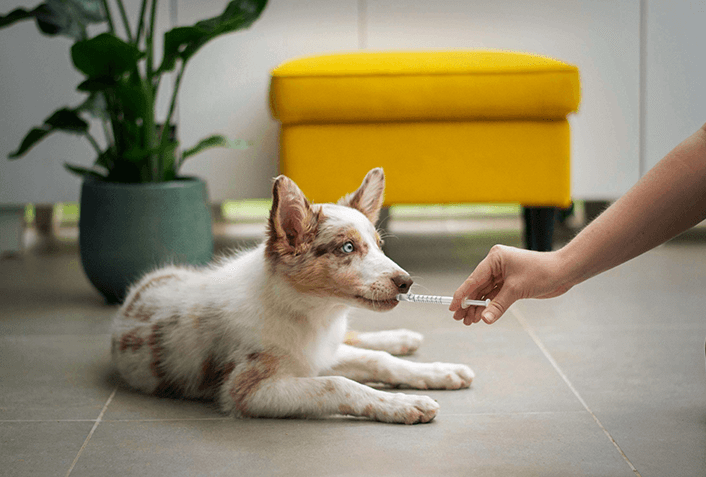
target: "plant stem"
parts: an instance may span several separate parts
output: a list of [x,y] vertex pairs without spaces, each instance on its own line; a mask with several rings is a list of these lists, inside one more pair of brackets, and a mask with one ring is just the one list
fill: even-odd
[[147,56],[146,63],[147,79],[151,87],[153,80],[153,70],[154,38],[153,38],[156,19],[157,0],[152,0],[151,11],[150,24],[147,36],[146,43]]
[[107,0],[102,0],[103,5],[106,15],[108,26],[111,33],[115,34],[115,31],[112,18]]
[[[179,90],[182,77],[185,70],[185,63],[182,62],[181,66],[175,81],[168,113],[163,127],[161,132],[160,143],[160,150],[164,151],[168,142],[171,119],[175,110]],[[161,154],[160,159],[161,161]]]
[[[147,101],[148,109],[145,113],[144,118],[144,122],[142,126],[143,143],[142,145],[146,150],[150,151],[156,148],[157,142],[157,134],[155,122],[155,112],[154,108],[155,102],[152,96],[152,85],[147,81],[143,81],[142,84]],[[148,152],[148,157],[150,180],[153,182],[159,182],[160,177],[158,167],[158,152]]]
[[139,44],[145,24],[144,20],[145,18],[145,14],[148,0],[142,0],[142,3],[140,11],[139,21],[138,28],[136,32],[135,44],[139,49]]
[[128,42],[132,43],[133,41],[132,34],[130,29],[129,20],[126,13],[124,5],[122,0],[116,0],[122,19],[127,36]]
[[97,153],[98,155],[102,154],[100,147],[97,142],[91,135],[87,130],[85,133],[84,131],[84,135],[93,147]]

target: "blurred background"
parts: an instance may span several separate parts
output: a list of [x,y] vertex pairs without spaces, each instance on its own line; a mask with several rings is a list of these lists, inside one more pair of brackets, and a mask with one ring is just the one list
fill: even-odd
[[[269,72],[280,63],[299,56],[341,51],[470,48],[515,50],[546,55],[579,66],[583,99],[578,113],[568,117],[572,127],[572,195],[577,204],[603,204],[620,196],[669,150],[703,124],[706,96],[699,82],[705,71],[702,46],[705,39],[706,8],[703,2],[570,0],[519,1],[514,0],[429,2],[425,0],[273,0],[252,28],[218,38],[204,47],[191,61],[184,76],[177,112],[178,132],[185,147],[214,132],[249,142],[252,146],[244,150],[213,149],[187,162],[183,172],[205,178],[216,214],[232,200],[269,198],[271,178],[278,174],[277,140],[278,128],[268,109]],[[80,180],[63,169],[64,161],[89,166],[95,156],[89,145],[79,137],[57,134],[40,143],[20,160],[7,161],[7,154],[16,148],[30,127],[41,122],[50,111],[67,104],[77,104],[82,96],[73,89],[82,77],[67,60],[71,41],[64,37],[39,36],[34,22],[22,22],[3,32],[0,44],[0,159],[0,207],[6,222],[29,204],[38,206],[39,215],[30,207],[25,218],[45,217],[56,203],[69,203],[63,217],[71,219],[79,196]],[[222,0],[172,0],[161,3],[158,21],[163,31],[220,13]],[[7,12],[19,6],[32,7],[35,0],[1,0],[0,11]],[[161,88],[158,109],[166,116],[169,88]],[[128,14],[135,17],[140,0],[127,0]]]

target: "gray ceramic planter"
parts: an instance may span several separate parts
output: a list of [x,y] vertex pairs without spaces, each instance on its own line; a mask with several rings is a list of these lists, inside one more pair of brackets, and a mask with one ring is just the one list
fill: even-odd
[[200,179],[187,178],[163,183],[127,184],[85,180],[82,187],[79,230],[79,240],[82,264],[87,277],[110,303],[121,302],[129,285],[145,273],[167,263],[201,265],[207,264],[211,260],[213,252],[213,240],[209,201],[205,183]]

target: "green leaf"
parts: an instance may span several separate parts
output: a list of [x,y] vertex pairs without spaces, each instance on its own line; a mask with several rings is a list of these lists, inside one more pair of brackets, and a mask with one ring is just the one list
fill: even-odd
[[79,109],[73,110],[64,107],[56,111],[44,121],[42,126],[33,128],[25,137],[17,150],[9,154],[9,159],[14,159],[22,156],[38,142],[51,133],[58,130],[72,133],[81,134],[88,131],[89,125],[77,114]]
[[113,150],[109,148],[98,156],[94,164],[101,167],[105,168],[107,170],[111,170],[114,163],[114,159]]
[[4,27],[25,19],[34,18],[40,31],[47,35],[62,35],[78,40],[86,39],[86,29],[89,24],[103,22],[107,18],[103,9],[102,0],[46,0],[46,2],[39,5],[32,11],[19,8],[4,16],[0,16],[0,28]]
[[201,41],[208,36],[208,32],[196,27],[177,27],[165,33],[164,42],[164,54],[162,63],[159,68],[158,72],[172,71],[176,65],[176,61],[180,58],[185,48],[189,45]]
[[28,150],[41,140],[47,135],[52,132],[51,130],[37,127],[30,130],[23,140],[21,144],[17,150],[9,154],[9,159],[15,159],[20,157],[25,154]]
[[75,67],[89,78],[93,79],[104,78],[116,78],[137,67],[137,62],[144,55],[134,46],[129,44],[109,33],[103,33],[93,38],[77,42],[71,47],[71,56]]
[[104,175],[99,173],[98,171],[80,166],[70,165],[72,164],[65,163],[64,166],[67,170],[84,178],[88,177],[92,177],[97,178],[103,180],[107,178]]
[[85,112],[98,119],[108,120],[110,116],[108,112],[104,94],[100,92],[92,92],[83,103],[76,108],[76,112]]
[[36,13],[36,9],[32,11],[28,11],[22,8],[17,8],[8,14],[4,16],[0,15],[0,29],[13,24],[13,23],[27,19],[35,18]]
[[195,155],[207,149],[215,147],[224,147],[234,149],[246,149],[249,147],[248,143],[242,140],[231,140],[221,135],[213,135],[202,140],[194,146],[184,151],[182,155],[182,160],[184,160],[191,156]]
[[158,71],[162,72],[174,70],[177,59],[186,61],[207,42],[220,35],[247,28],[258,19],[267,4],[267,0],[234,0],[229,2],[222,14],[212,18],[200,21],[191,27],[178,27],[166,33],[164,41],[164,53],[162,63]]
[[92,92],[103,91],[109,88],[113,87],[117,84],[115,79],[110,77],[100,77],[98,78],[90,78],[84,81],[78,85],[77,90],[85,92]]
[[126,80],[121,80],[114,89],[115,97],[125,118],[129,120],[134,120],[138,118],[143,118],[148,114],[150,107],[150,102],[146,95],[146,88],[140,83],[136,83]]
[[224,12],[217,17],[200,21],[194,26],[202,28],[211,32],[213,36],[231,32],[241,29],[248,28],[260,15],[266,6],[267,0],[232,0],[227,6]]
[[176,153],[178,145],[178,142],[170,142],[167,146],[161,155],[161,163],[162,167],[161,176],[161,180],[165,181],[169,181],[175,179],[176,175],[176,170],[175,166],[176,162]]
[[61,108],[55,112],[48,118],[45,120],[45,124],[49,126],[52,129],[56,129],[74,133],[83,133],[87,131],[89,127],[88,123],[81,118],[80,117],[75,110],[71,110],[67,108]]

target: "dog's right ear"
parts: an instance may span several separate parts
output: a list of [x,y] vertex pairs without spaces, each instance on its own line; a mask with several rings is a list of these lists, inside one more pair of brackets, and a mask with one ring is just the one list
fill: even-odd
[[374,224],[378,222],[380,210],[383,205],[385,183],[385,179],[383,169],[378,167],[373,169],[368,172],[359,188],[354,192],[347,195],[339,200],[338,204],[350,207],[358,210],[364,214]]
[[270,252],[285,253],[297,253],[303,251],[303,246],[310,243],[315,236],[318,220],[309,203],[300,189],[292,180],[285,176],[281,175],[275,179],[273,187],[273,200],[268,223],[268,248]]

